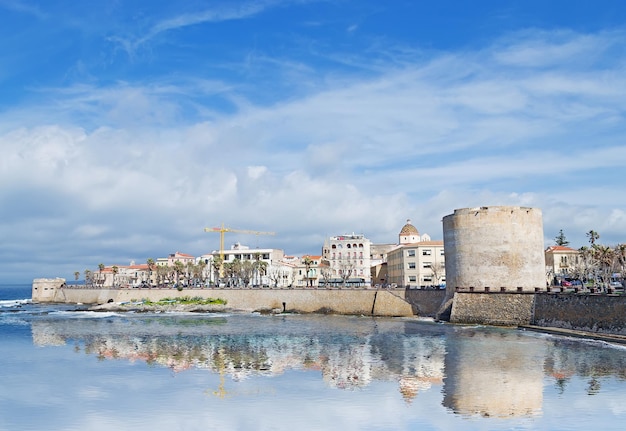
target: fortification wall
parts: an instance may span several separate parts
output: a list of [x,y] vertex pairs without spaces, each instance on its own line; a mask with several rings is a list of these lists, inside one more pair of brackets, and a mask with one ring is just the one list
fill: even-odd
[[66,284],[66,280],[62,278],[39,278],[33,280],[31,298],[37,302],[65,302],[57,299],[59,292]]
[[535,288],[545,286],[545,260],[543,246],[543,227],[541,210],[532,208],[501,206],[456,209],[454,213],[443,218],[443,228],[446,272],[447,298],[452,298],[456,289],[474,287],[480,290],[489,287],[494,290],[503,287],[508,289],[521,287],[524,292],[533,292]]
[[441,289],[425,290],[419,289],[411,289],[406,291],[405,295],[406,299],[412,306],[414,315],[425,317],[435,317],[446,295],[446,291]]
[[397,316],[413,316],[413,307],[406,299],[404,289],[370,290],[360,289],[187,289],[180,291],[173,289],[95,289],[66,287],[56,289],[53,294],[33,296],[34,302],[48,302],[98,304],[146,299],[157,301],[161,299],[186,296],[208,298],[218,298],[226,300],[229,308],[248,311],[277,309],[292,312],[313,313],[317,312],[360,315]]
[[478,324],[508,326],[529,325],[532,321],[535,294],[508,293],[463,293],[457,292],[454,297],[450,319],[450,323],[465,324]]
[[539,326],[561,328],[609,334],[626,335],[626,295],[586,295],[564,294],[542,294],[536,296],[535,300],[533,324]]

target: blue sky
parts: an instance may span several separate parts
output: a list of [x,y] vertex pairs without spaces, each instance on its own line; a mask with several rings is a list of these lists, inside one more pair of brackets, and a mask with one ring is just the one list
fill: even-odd
[[326,236],[357,232],[379,243],[393,243],[406,218],[434,239],[442,239],[441,218],[458,208],[495,205],[533,206],[543,210],[546,246],[562,229],[575,248],[587,244],[585,232],[596,229],[603,244],[612,245],[626,241],[625,167],[626,155],[626,2],[618,1],[351,1],[122,1],[0,0],[0,215],[0,272],[5,281],[29,281],[34,277],[66,276],[102,263],[123,265],[182,251],[196,256],[219,248],[219,236],[202,230],[222,223],[231,228],[277,232],[273,237],[226,234],[227,247],[236,240],[254,247],[275,247],[293,255],[318,254]]

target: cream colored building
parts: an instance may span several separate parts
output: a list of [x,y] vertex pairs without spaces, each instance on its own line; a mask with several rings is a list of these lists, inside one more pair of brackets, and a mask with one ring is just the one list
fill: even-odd
[[421,235],[409,219],[399,233],[399,245],[394,249],[387,252],[387,284],[401,286],[407,286],[411,288],[422,288],[438,286],[445,284],[445,262],[443,241],[432,241],[427,234]]
[[545,252],[546,276],[549,283],[553,283],[555,276],[558,280],[567,277],[574,276],[577,268],[581,261],[579,251],[568,247],[555,245],[547,248]]

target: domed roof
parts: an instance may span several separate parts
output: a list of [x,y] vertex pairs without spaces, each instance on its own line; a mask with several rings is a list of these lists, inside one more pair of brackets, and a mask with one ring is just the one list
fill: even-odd
[[402,228],[399,235],[419,235],[419,233],[416,227],[411,224],[411,220],[407,218],[407,222]]

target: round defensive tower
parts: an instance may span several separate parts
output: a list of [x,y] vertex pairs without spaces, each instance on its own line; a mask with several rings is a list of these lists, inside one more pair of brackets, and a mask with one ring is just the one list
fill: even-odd
[[444,241],[447,297],[451,299],[457,287],[464,289],[472,287],[477,290],[499,290],[503,287],[508,291],[534,292],[536,288],[546,286],[542,215],[541,210],[534,208],[502,206],[458,209],[443,218],[443,231]]

